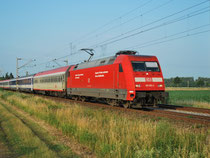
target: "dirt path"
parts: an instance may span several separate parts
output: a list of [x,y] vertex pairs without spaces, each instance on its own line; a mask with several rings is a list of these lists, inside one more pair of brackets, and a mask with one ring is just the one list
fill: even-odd
[[[59,130],[41,120],[36,118],[32,116],[20,109],[14,106],[9,105],[12,107],[10,108],[12,108],[17,112],[28,120],[33,122],[36,123],[43,128],[53,136],[55,136],[58,142],[63,144],[69,147],[72,151],[74,153],[81,157],[88,158],[93,158],[97,157],[95,155],[91,150],[84,146],[78,143],[73,139],[70,138],[65,135]],[[7,104],[8,106],[8,103]]]

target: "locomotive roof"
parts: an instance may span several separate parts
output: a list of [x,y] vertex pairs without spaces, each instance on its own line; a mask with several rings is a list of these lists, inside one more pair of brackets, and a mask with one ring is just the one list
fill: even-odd
[[113,64],[115,60],[117,57],[117,56],[121,55],[125,55],[130,56],[137,57],[152,58],[156,56],[142,55],[135,55],[136,52],[133,51],[128,53],[129,52],[123,51],[118,52],[115,56],[113,56],[104,58],[98,59],[91,61],[85,62],[78,64],[74,67],[74,70],[76,70],[88,68],[100,66],[106,65]]
[[84,69],[87,68],[100,66],[105,65],[113,64],[116,58],[116,56],[110,56],[112,57],[108,57],[104,58],[91,61],[87,62],[85,62],[78,64],[74,67],[74,70]]

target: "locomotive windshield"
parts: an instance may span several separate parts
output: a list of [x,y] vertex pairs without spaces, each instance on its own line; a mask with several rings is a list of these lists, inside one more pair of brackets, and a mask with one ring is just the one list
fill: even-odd
[[132,61],[132,66],[134,71],[146,71],[159,72],[160,70],[157,62],[150,62],[136,61]]

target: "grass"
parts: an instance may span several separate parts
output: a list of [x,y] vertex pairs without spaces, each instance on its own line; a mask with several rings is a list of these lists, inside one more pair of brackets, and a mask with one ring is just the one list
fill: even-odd
[[[76,157],[69,148],[59,143],[55,142],[55,138],[53,137],[47,132],[38,125],[22,116],[17,112],[13,110],[11,106],[9,104],[5,104],[4,101],[0,100],[0,111],[1,135],[1,139],[5,141],[2,141],[7,145],[15,157],[25,157],[29,158],[44,157],[48,158],[61,157]],[[1,95],[1,98],[5,98],[5,96],[12,96],[10,95],[14,93],[9,92],[7,93],[9,94],[5,93],[7,95]],[[1,134],[4,134],[4,138],[2,137],[3,135]]]
[[166,87],[166,90],[169,91],[177,91],[175,90],[182,91],[197,91],[206,90],[210,90],[210,87]]
[[175,90],[177,91],[169,91],[169,100],[170,104],[179,105],[191,106],[193,107],[206,108],[210,109],[210,90],[206,90],[188,91],[181,91]]
[[1,126],[5,133],[6,133],[7,139],[12,149],[15,153],[14,154],[18,156],[35,157],[56,157],[56,153],[53,152],[49,150],[47,146],[34,135],[32,131],[28,128],[18,119],[4,108],[1,103],[0,110],[1,122]]
[[17,93],[14,92],[0,91],[0,99],[10,104],[23,110],[31,115],[40,119],[61,130],[66,136],[73,138],[82,144],[88,147],[100,157],[139,158],[143,157],[148,158],[165,157],[163,158],[192,157],[209,157],[209,137],[210,131],[201,126],[183,127],[173,125],[165,120],[154,121],[144,117],[140,118],[129,116],[129,118],[126,114],[113,112],[101,109],[93,109],[75,104],[69,105],[65,103],[61,103],[35,96]]

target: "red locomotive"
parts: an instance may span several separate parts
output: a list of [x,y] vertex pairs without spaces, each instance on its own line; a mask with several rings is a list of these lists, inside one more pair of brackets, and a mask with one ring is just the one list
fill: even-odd
[[[132,51],[120,51],[114,56],[96,60],[88,61],[75,65],[68,66],[48,71],[38,73],[30,77],[30,83],[27,83],[28,87],[24,85],[25,82],[24,77],[18,79],[17,83],[15,79],[4,81],[0,81],[0,87],[10,89],[14,89],[15,86],[17,90],[25,91],[23,90],[29,87],[31,92],[71,98],[78,100],[100,100],[114,106],[122,105],[127,108],[128,107],[151,106],[157,105],[159,103],[165,103],[168,97],[168,93],[166,92],[162,72],[158,60],[155,56],[150,56],[136,55],[136,52]],[[15,85],[20,82],[23,83],[20,85]],[[24,82],[21,82],[23,78]]]
[[97,60],[82,63],[71,67],[69,73],[67,81],[67,95],[70,97],[78,98],[83,100],[88,99],[96,98],[100,98],[112,105],[122,105],[125,107],[136,106],[155,105],[160,102],[165,103],[169,94],[165,90],[164,80],[160,66],[158,60],[155,56],[150,56],[134,55],[137,53],[133,51],[120,51],[114,56]]

